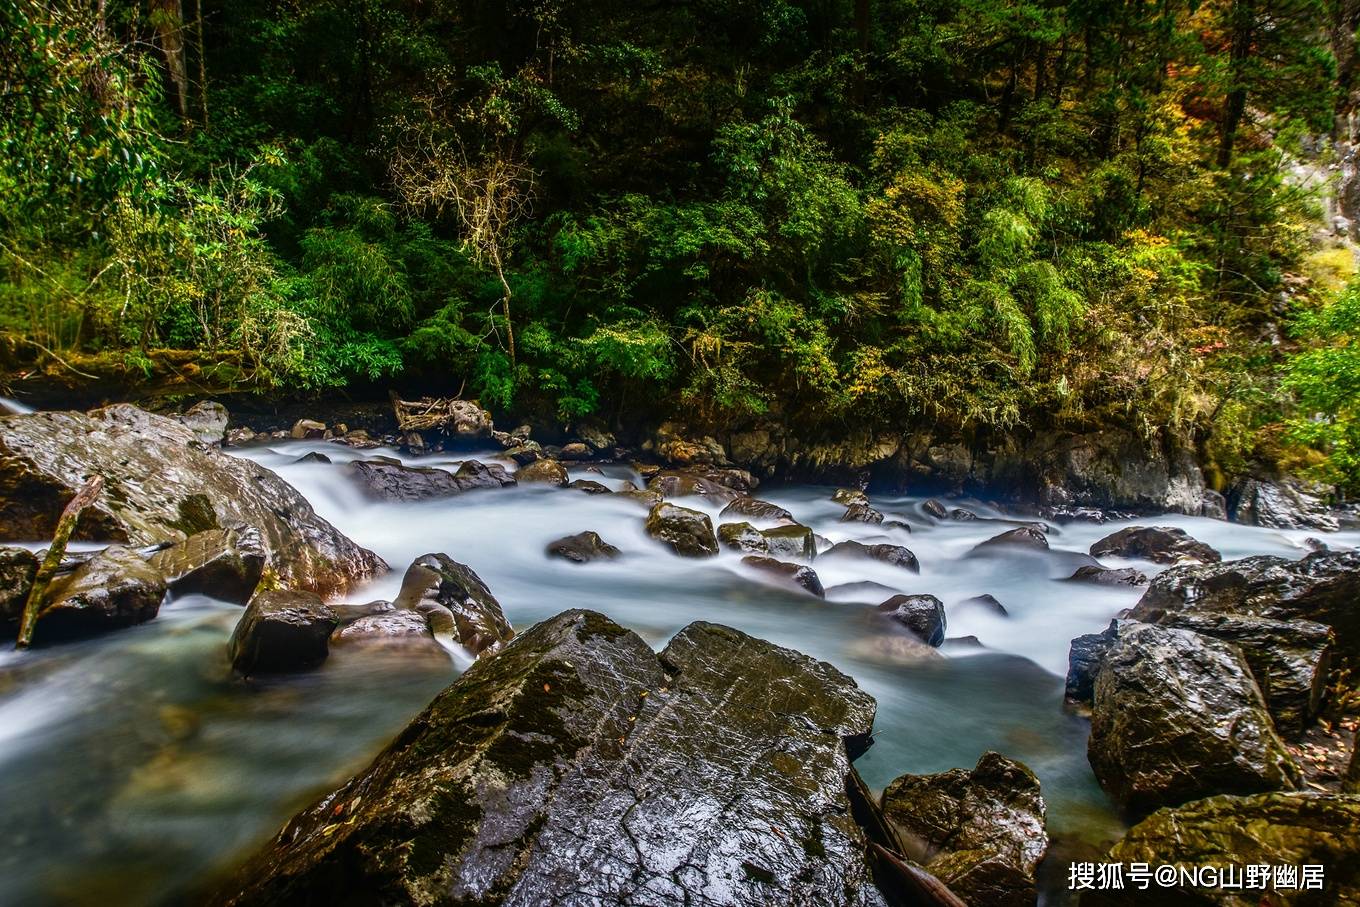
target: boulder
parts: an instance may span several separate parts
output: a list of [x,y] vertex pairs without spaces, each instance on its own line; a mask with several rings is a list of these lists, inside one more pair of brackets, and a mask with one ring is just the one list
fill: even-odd
[[884,519],[883,514],[866,503],[855,503],[850,505],[840,519],[840,522],[857,522],[873,524],[881,524]]
[[[1083,891],[1082,907],[1141,907],[1145,905],[1218,905],[1222,907],[1257,907],[1264,904],[1335,905],[1360,903],[1360,798],[1331,794],[1301,793],[1263,793],[1250,796],[1214,796],[1155,813],[1133,827],[1111,850],[1108,859],[1118,863],[1175,864],[1187,867],[1233,868],[1239,885],[1198,887],[1173,879],[1173,885],[1143,891],[1131,884],[1123,890]],[[1241,886],[1243,866],[1324,866],[1323,890],[1305,891],[1296,876],[1296,888],[1270,886],[1276,893]]]
[[330,637],[339,623],[338,615],[315,594],[303,591],[264,590],[253,598],[238,622],[230,640],[228,653],[234,670],[245,676],[306,670],[320,665],[328,657]]
[[718,528],[718,540],[723,546],[733,550],[750,553],[771,555],[775,557],[791,557],[810,560],[815,556],[814,534],[810,528],[797,524],[762,530],[757,529],[748,522],[736,523],[723,523]]
[[494,463],[484,463],[471,459],[462,462],[453,476],[461,492],[484,488],[502,488],[517,485],[517,477],[513,476],[501,465]]
[[833,493],[831,497],[832,501],[846,506],[850,506],[856,504],[862,504],[867,505],[869,501],[867,494],[862,490],[855,488],[838,488]]
[[975,553],[985,553],[991,551],[1011,549],[1048,550],[1049,545],[1046,533],[1034,526],[1020,526],[979,543],[971,550]]
[[165,578],[135,552],[121,546],[110,546],[78,566],[72,573],[55,577],[46,591],[35,634],[38,641],[95,634],[148,621],[156,616],[167,591]]
[[709,477],[695,473],[665,471],[654,476],[647,482],[647,489],[658,493],[667,499],[700,496],[715,504],[729,503],[744,496],[741,492]]
[[830,666],[718,625],[691,623],[657,656],[637,635],[592,612],[570,611],[530,628],[493,659],[478,662],[441,694],[367,769],[296,816],[210,902],[237,907],[307,903],[422,904],[719,904],[737,907],[772,904],[883,905],[871,878],[864,834],[852,820],[846,785],[851,759],[865,745],[874,715],[874,700]]
[[1131,622],[1121,626],[1095,677],[1088,757],[1098,781],[1117,803],[1135,816],[1216,793],[1242,794],[1294,789],[1300,772],[1274,729],[1260,691],[1237,646],[1184,630]]
[[312,451],[293,460],[293,464],[308,464],[312,463],[319,464],[332,464],[331,458],[322,453],[316,451]]
[[186,427],[200,444],[211,446],[221,446],[225,440],[229,418],[228,412],[222,404],[211,401],[200,401],[178,416],[178,421]]
[[793,516],[788,510],[768,502],[747,496],[743,496],[733,500],[722,509],[719,516],[725,518],[740,516],[758,520],[776,522],[793,522]]
[[518,466],[522,467],[534,462],[543,456],[543,449],[537,442],[529,441],[506,449],[504,455],[514,461]]
[[618,548],[604,541],[599,534],[593,531],[586,531],[558,539],[549,543],[546,548],[547,556],[560,558],[576,563],[586,563],[591,561],[618,557],[621,552]]
[[842,557],[864,558],[878,561],[919,573],[919,564],[914,554],[908,549],[902,546],[883,543],[867,545],[850,539],[836,544],[820,556],[829,558]]
[[1120,620],[1112,620],[1107,628],[1100,633],[1081,635],[1071,641],[1069,651],[1069,665],[1065,683],[1065,697],[1068,702],[1088,706],[1092,704],[1095,678],[1110,648],[1118,636]]
[[921,510],[928,515],[936,519],[943,520],[948,518],[949,510],[945,504],[936,499],[928,499],[921,504]]
[[1309,489],[1299,482],[1290,479],[1278,482],[1246,479],[1233,489],[1230,498],[1232,518],[1242,524],[1281,529],[1314,529],[1324,531],[1335,531],[1340,528],[1340,521],[1323,500],[1319,489]]
[[611,489],[599,482],[592,480],[578,479],[570,482],[566,487],[592,495],[603,494],[611,494]]
[[560,455],[562,459],[573,461],[578,461],[591,459],[594,455],[593,449],[583,442],[571,442],[562,447]]
[[516,485],[516,480],[500,464],[484,464],[475,460],[463,461],[456,472],[434,467],[412,467],[390,457],[376,457],[369,459],[352,461],[345,467],[371,497],[383,500],[409,502],[448,497],[481,488],[498,488]]
[[1158,621],[1160,625],[1193,631],[1202,635],[1231,642],[1239,647],[1263,695],[1277,731],[1289,739],[1297,739],[1320,711],[1330,674],[1332,633],[1326,625],[1304,620],[1279,620],[1211,612],[1169,612]]
[[927,644],[937,647],[945,641],[946,617],[943,603],[936,596],[925,594],[910,595],[895,595],[877,606],[878,611],[905,628]]
[[294,440],[311,439],[319,439],[324,437],[327,430],[326,424],[317,420],[305,419],[299,419],[294,424],[289,434]]
[[74,538],[113,541],[137,547],[181,541],[199,531],[243,525],[259,530],[267,565],[283,587],[309,589],[324,595],[339,594],[385,570],[387,565],[373,553],[355,544],[318,516],[303,496],[267,468],[194,443],[194,433],[173,419],[150,414],[129,405],[116,405],[88,413],[50,412],[0,418],[0,540],[50,538],[62,508],[91,474],[105,479],[105,491],[82,515]]
[[0,625],[13,621],[20,621],[39,562],[36,555],[27,549],[11,547],[0,547]]
[[515,474],[515,478],[521,483],[538,483],[559,486],[566,486],[570,480],[566,469],[556,460],[548,458],[540,458],[520,468]]
[[331,635],[329,644],[336,647],[361,646],[367,649],[400,650],[440,657],[447,660],[447,655],[437,642],[425,616],[416,611],[391,609],[389,604],[389,609],[364,616],[339,626]]
[[959,607],[966,607],[978,608],[999,616],[1008,616],[1008,611],[996,597],[990,594],[984,594],[968,598],[958,603]]
[[709,517],[701,512],[663,502],[652,507],[647,518],[645,528],[648,534],[665,544],[681,557],[706,557],[718,554],[718,543]]
[[710,436],[695,437],[681,424],[674,422],[665,422],[657,430],[647,444],[660,459],[668,463],[680,466],[714,464],[721,465],[728,463],[728,458],[721,444]]
[[445,633],[474,656],[496,652],[514,636],[514,631],[504,615],[500,603],[472,569],[441,553],[430,553],[416,559],[407,570],[394,605],[397,610],[412,610],[424,615],[436,633]]
[[1160,563],[1173,564],[1188,560],[1204,563],[1218,563],[1222,556],[1212,547],[1189,536],[1184,530],[1173,527],[1128,527],[1111,534],[1093,544],[1089,552],[1094,557],[1111,556],[1142,559]]
[[1336,633],[1337,654],[1352,664],[1360,663],[1360,609],[1354,605],[1360,598],[1360,550],[1317,552],[1295,561],[1273,556],[1258,556],[1215,565],[1173,567],[1155,577],[1131,614],[1133,618],[1156,623],[1164,613],[1194,611],[1217,612],[1284,620],[1303,619],[1331,626]]
[[613,434],[596,425],[589,423],[582,423],[575,426],[575,432],[581,441],[597,452],[606,452],[612,450],[617,444],[617,439]]
[[1033,907],[1037,900],[1036,869],[1047,851],[1046,810],[1038,778],[1024,764],[994,752],[983,753],[973,770],[955,769],[931,775],[903,775],[889,784],[880,799],[884,818],[908,851],[905,855],[916,860],[968,904],[989,907]]
[[1071,576],[1067,577],[1067,581],[1089,583],[1100,585],[1119,586],[1139,586],[1148,584],[1148,576],[1133,568],[1108,568],[1097,565],[1084,565],[1077,568]]
[[613,493],[617,497],[633,502],[649,510],[664,501],[661,494],[653,491],[634,489],[622,489]]
[[824,597],[825,591],[819,578],[813,569],[804,565],[781,561],[771,557],[755,555],[748,555],[742,558],[743,564],[799,587],[817,597]]
[[250,600],[263,575],[266,557],[259,533],[253,528],[244,526],[228,529],[213,529],[194,534],[187,539],[150,555],[147,560],[167,581],[172,592],[178,595],[197,593],[243,605]]

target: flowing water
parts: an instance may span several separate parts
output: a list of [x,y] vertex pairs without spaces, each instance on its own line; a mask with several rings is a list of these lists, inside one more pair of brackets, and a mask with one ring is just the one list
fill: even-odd
[[[775,486],[758,491],[830,540],[890,541],[910,547],[921,561],[920,575],[871,561],[820,560],[814,566],[830,593],[826,602],[767,583],[729,552],[705,561],[675,558],[644,534],[642,507],[627,499],[533,486],[474,492],[451,499],[410,504],[372,502],[349,481],[342,463],[360,456],[397,455],[392,450],[357,451],[317,440],[237,451],[281,473],[335,526],[388,560],[394,571],[350,596],[355,602],[395,596],[404,567],[420,554],[443,551],[476,569],[519,629],[575,606],[600,610],[658,646],[693,619],[716,621],[833,662],[879,701],[875,744],[856,766],[876,790],[898,775],[970,766],[989,748],[1025,761],[1041,777],[1058,854],[1114,838],[1122,829],[1085,762],[1086,722],[1062,708],[1063,677],[1070,638],[1102,629],[1116,612],[1135,603],[1140,590],[1061,583],[1093,541],[1127,523],[1064,525],[1050,535],[1053,552],[970,557],[972,546],[1011,527],[1004,514],[977,502],[961,502],[981,518],[939,524],[922,514],[918,498],[874,496],[874,505],[913,530],[841,522],[829,487]],[[316,672],[248,683],[230,676],[224,648],[241,608],[198,595],[168,601],[154,622],[92,640],[0,655],[0,905],[175,904],[191,901],[200,887],[270,836],[300,806],[360,768],[463,667],[459,658],[416,659],[346,648]],[[944,660],[911,663],[885,645],[871,608],[891,592],[936,594],[949,610]],[[1305,532],[1283,532],[1170,515],[1140,522],[1179,526],[1233,558],[1260,553],[1302,557]],[[547,541],[590,528],[624,552],[616,562],[578,565],[544,556]],[[984,592],[996,596],[1010,613],[1006,618],[959,602]],[[606,476],[572,470],[615,487],[637,476],[625,467],[605,467]],[[314,449],[332,457],[332,464],[295,462]],[[1329,543],[1357,544],[1360,533],[1336,533]],[[449,456],[421,458],[420,465],[452,466]],[[716,516],[718,508],[696,499],[681,502]]]

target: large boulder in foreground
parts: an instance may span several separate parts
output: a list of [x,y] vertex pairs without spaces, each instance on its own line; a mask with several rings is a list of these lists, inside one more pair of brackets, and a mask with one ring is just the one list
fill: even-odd
[[1299,771],[1274,729],[1260,691],[1238,647],[1188,631],[1126,621],[1120,626],[1095,678],[1088,757],[1098,781],[1112,798],[1134,816],[1217,793],[1243,794],[1294,789]]
[[496,651],[513,637],[514,631],[504,614],[501,605],[485,584],[471,568],[441,553],[430,553],[417,558],[407,570],[394,605],[398,610],[411,610],[423,614],[436,634],[443,633],[474,655]]
[[1090,547],[1090,554],[1095,557],[1112,556],[1142,559],[1160,563],[1174,564],[1186,560],[1196,561],[1200,563],[1216,563],[1222,560],[1219,552],[1208,545],[1193,538],[1182,529],[1175,527],[1126,527],[1099,540]]
[[[1256,907],[1267,904],[1335,905],[1360,903],[1360,798],[1331,794],[1297,793],[1270,793],[1251,796],[1214,796],[1153,814],[1132,828],[1111,850],[1108,861],[1124,863],[1173,864],[1185,867],[1233,867],[1239,880],[1244,867],[1263,864],[1271,868],[1269,891],[1258,888],[1196,887],[1178,882],[1166,888],[1154,883],[1146,892],[1133,884],[1120,891],[1084,891],[1081,900],[1082,907],[1135,907]],[[1301,868],[1305,865],[1323,866],[1322,890],[1303,890],[1301,878],[1296,878],[1296,888],[1274,885],[1274,866]]]
[[652,507],[645,523],[647,533],[670,548],[676,554],[687,557],[708,557],[718,554],[718,543],[709,517],[704,513],[662,501]]
[[681,631],[658,656],[636,635],[594,612],[570,611],[530,628],[491,659],[478,661],[434,701],[366,770],[298,815],[220,891],[214,903],[231,905],[364,904],[818,904],[863,905],[884,903],[871,881],[863,834],[851,818],[846,786],[851,757],[866,741],[874,716],[874,700],[831,666],[724,627],[698,622]]
[[903,775],[887,786],[881,799],[884,818],[913,857],[968,904],[989,907],[1032,907],[1037,901],[1036,869],[1047,851],[1046,810],[1038,779],[1025,765],[994,752],[986,752],[972,770],[956,769],[930,775]]
[[56,577],[47,588],[35,633],[36,640],[88,635],[129,626],[150,620],[156,616],[168,590],[165,578],[135,552],[121,546],[110,546],[79,565],[72,573]]
[[244,676],[301,671],[316,667],[326,660],[329,653],[329,638],[340,622],[337,613],[313,593],[303,591],[265,590],[254,597],[239,620],[229,643],[228,652],[233,668]]
[[196,442],[194,431],[177,421],[122,404],[86,412],[46,412],[0,418],[0,540],[50,538],[63,507],[90,474],[103,476],[106,488],[93,505],[85,510],[76,528],[76,539],[115,541],[137,547],[180,541],[199,531],[244,525],[258,529],[266,554],[267,568],[283,586],[313,591],[326,596],[341,593],[387,569],[379,556],[355,544],[318,515],[300,493],[268,469]]

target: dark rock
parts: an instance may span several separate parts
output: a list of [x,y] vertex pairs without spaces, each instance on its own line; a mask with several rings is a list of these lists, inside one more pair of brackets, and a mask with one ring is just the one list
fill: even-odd
[[858,581],[838,584],[827,588],[826,595],[828,599],[836,601],[858,602],[871,603],[876,600],[882,600],[885,594],[890,596],[899,593],[894,589],[879,582],[867,581]]
[[911,525],[904,521],[900,520],[885,520],[880,524],[885,529],[890,528],[899,529],[908,533],[912,531]]
[[319,439],[324,437],[327,427],[324,422],[308,419],[299,419],[293,426],[289,434],[295,440],[309,439]]
[[410,650],[414,652],[448,658],[436,640],[424,615],[416,611],[392,609],[371,614],[342,625],[332,633],[329,642],[331,646],[359,645],[368,648],[379,647],[383,649]]
[[839,488],[833,492],[831,498],[833,502],[848,506],[856,504],[868,505],[869,501],[868,497],[863,490],[853,488]]
[[195,444],[193,433],[177,421],[148,413],[128,405],[116,405],[88,413],[46,412],[0,419],[0,539],[50,538],[62,508],[89,475],[99,474],[105,481],[105,490],[78,522],[75,538],[108,540],[138,547],[180,541],[203,530],[242,525],[258,528],[270,568],[282,586],[338,594],[386,569],[386,564],[372,552],[356,545],[319,516],[297,491],[264,466]]
[[929,645],[937,647],[945,640],[946,616],[943,603],[936,596],[925,594],[895,595],[877,606],[878,611],[904,627]]
[[1168,612],[1158,622],[1161,626],[1177,627],[1238,645],[1262,692],[1276,728],[1286,738],[1297,739],[1320,711],[1330,672],[1332,633],[1326,625],[1304,620],[1278,620],[1211,612]]
[[166,593],[165,578],[135,552],[121,546],[110,546],[83,563],[71,574],[54,578],[47,590],[35,633],[36,641],[95,634],[148,621],[156,616]]
[[11,621],[20,621],[39,561],[36,555],[27,549],[10,547],[0,547],[0,626]]
[[384,500],[408,502],[447,497],[482,488],[499,488],[517,484],[516,480],[499,464],[484,464],[474,460],[463,461],[456,473],[434,467],[411,467],[389,457],[378,457],[373,459],[352,461],[346,467],[372,497]]
[[567,471],[557,460],[544,458],[535,461],[520,468],[515,474],[516,479],[523,483],[542,483],[557,486],[566,486],[570,480]]
[[544,455],[541,447],[537,442],[530,441],[526,443],[508,448],[504,455],[514,461],[518,466],[523,467],[540,459]]
[[1273,556],[1258,556],[1216,565],[1172,567],[1155,577],[1130,616],[1138,620],[1157,622],[1165,612],[1219,612],[1284,620],[1310,620],[1330,626],[1336,632],[1337,654],[1353,663],[1360,662],[1360,609],[1355,606],[1360,597],[1360,551],[1313,553],[1296,562]]
[[246,676],[307,670],[320,665],[328,657],[330,636],[338,625],[338,615],[314,593],[299,591],[265,590],[254,597],[238,622],[229,644],[229,656],[234,670]]
[[1069,668],[1066,676],[1065,697],[1069,702],[1091,706],[1095,679],[1107,653],[1118,636],[1119,620],[1112,620],[1107,628],[1100,633],[1082,635],[1072,639],[1069,650]]
[[983,594],[965,599],[959,603],[959,607],[977,607],[990,612],[999,616],[1008,616],[1008,611],[998,599],[990,594]]
[[931,517],[941,520],[947,519],[949,513],[948,508],[941,502],[935,499],[928,499],[921,504],[921,510]]
[[857,522],[875,524],[883,523],[884,515],[866,503],[857,503],[849,505],[840,520],[842,522]]
[[494,463],[488,464],[475,460],[467,460],[462,462],[453,477],[460,491],[467,491],[483,488],[499,488],[515,486],[518,480],[502,466]]
[[1090,548],[1091,555],[1096,557],[1111,556],[1143,559],[1159,563],[1174,564],[1187,559],[1205,563],[1218,563],[1221,559],[1220,554],[1210,546],[1196,540],[1181,529],[1173,527],[1130,527],[1120,530],[1096,542]]
[[1182,866],[1236,868],[1239,879],[1243,867],[1262,864],[1290,866],[1319,865],[1326,868],[1322,891],[1279,889],[1275,896],[1259,890],[1224,887],[1207,888],[1177,883],[1143,892],[1134,884],[1123,890],[1083,891],[1082,907],[1221,905],[1225,907],[1255,907],[1266,904],[1335,905],[1360,903],[1360,814],[1360,798],[1333,794],[1264,793],[1251,796],[1214,796],[1153,814],[1132,828],[1110,852],[1109,861],[1122,863],[1177,864]]
[[1047,550],[1049,546],[1047,535],[1041,530],[1032,526],[1022,526],[1005,532],[984,541],[974,547],[973,552],[982,553],[992,550],[1009,549]]
[[299,457],[292,462],[295,464],[313,463],[322,464],[329,464],[333,461],[324,454],[316,451],[312,451]]
[[723,627],[696,622],[680,632],[658,657],[637,635],[592,612],[570,611],[532,627],[495,657],[470,667],[361,774],[298,815],[213,899],[218,905],[371,904],[717,904],[744,907],[771,904],[881,905],[866,859],[864,835],[851,819],[846,785],[850,756],[864,745],[873,720],[873,700],[832,667]]
[[407,570],[394,606],[399,610],[412,610],[424,614],[433,630],[450,634],[452,639],[474,655],[494,653],[514,636],[514,630],[506,619],[500,604],[488,588],[471,568],[441,553],[430,553],[417,558]]
[[1106,654],[1095,679],[1088,757],[1098,781],[1114,800],[1135,816],[1216,793],[1244,794],[1295,788],[1300,772],[1273,727],[1259,688],[1237,646],[1184,630],[1131,622],[1120,626],[1118,636]]
[[654,491],[631,489],[622,489],[613,493],[614,495],[636,503],[649,510],[663,501],[662,495]]
[[585,563],[596,560],[616,558],[621,553],[618,548],[606,542],[595,531],[586,531],[555,540],[547,545],[546,552],[550,557],[556,557],[577,563]]
[[1207,518],[1225,521],[1228,520],[1228,508],[1226,498],[1218,492],[1207,488],[1201,492],[1202,499],[1200,515]]
[[812,568],[802,565],[780,561],[772,557],[748,555],[742,558],[743,564],[791,583],[818,597],[824,597],[825,592],[818,576]]
[[1281,529],[1314,529],[1324,531],[1335,531],[1340,528],[1340,521],[1318,494],[1312,493],[1299,482],[1291,480],[1276,482],[1247,479],[1234,488],[1231,497],[1231,510],[1233,519],[1242,524]]
[[930,775],[903,775],[889,784],[880,800],[884,817],[907,847],[906,855],[916,860],[967,903],[981,907],[1033,907],[1037,899],[1036,869],[1047,851],[1046,810],[1038,779],[1025,765],[994,752],[983,753],[972,771],[957,769]]
[[794,557],[809,560],[815,556],[815,546],[813,534],[810,528],[800,525],[782,526],[764,530],[757,529],[749,523],[722,523],[718,528],[718,540],[724,547],[741,552],[772,555],[778,557]]
[[960,522],[974,521],[978,519],[977,515],[967,510],[960,508],[955,508],[950,510],[948,515],[950,520]]
[[788,510],[768,502],[746,496],[735,499],[725,506],[720,513],[720,517],[744,516],[752,519],[772,521],[793,521],[793,516]]
[[1123,586],[1138,586],[1148,584],[1148,576],[1133,568],[1120,568],[1116,569],[1093,565],[1084,565],[1077,568],[1067,581],[1090,583],[1102,585]]
[[742,497],[741,492],[702,475],[685,472],[672,472],[668,471],[659,473],[648,481],[647,489],[659,493],[666,499],[701,496],[713,503],[729,503]]
[[919,564],[914,554],[905,547],[886,543],[866,545],[857,541],[850,540],[835,544],[821,556],[830,558],[839,557],[854,557],[871,559],[919,573]]
[[611,494],[611,489],[599,482],[591,480],[579,479],[570,482],[566,487],[592,495],[605,494]]
[[178,421],[191,431],[198,443],[210,446],[221,446],[225,439],[229,417],[228,411],[222,404],[211,401],[199,401],[178,417]]
[[709,517],[701,512],[663,502],[653,506],[644,525],[648,534],[667,545],[678,555],[688,557],[706,557],[718,554],[718,543]]
[[168,582],[170,590],[178,595],[198,593],[238,604],[246,604],[251,598],[263,574],[266,556],[258,531],[244,527],[209,530],[194,534],[184,541],[151,554],[147,560]]

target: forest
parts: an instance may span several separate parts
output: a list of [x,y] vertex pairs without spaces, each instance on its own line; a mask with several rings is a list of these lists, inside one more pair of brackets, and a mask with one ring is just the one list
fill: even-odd
[[1360,4],[1347,0],[584,0],[0,1],[0,326],[8,349],[57,372],[151,374],[169,351],[188,351],[216,386],[262,394],[314,394],[395,384],[476,397],[484,406],[560,420],[617,419],[643,408],[719,424],[765,413],[816,427],[922,424],[996,430],[1117,424],[1191,440],[1213,476],[1260,466],[1309,472],[1345,487],[1360,484],[1360,357],[1353,343],[1360,315],[1350,223],[1328,222],[1336,170],[1349,138]]

